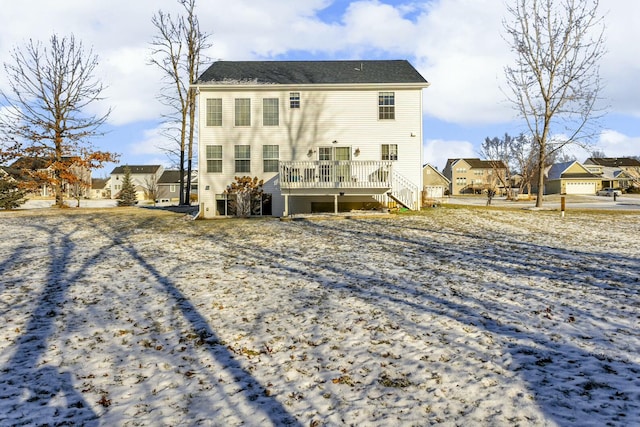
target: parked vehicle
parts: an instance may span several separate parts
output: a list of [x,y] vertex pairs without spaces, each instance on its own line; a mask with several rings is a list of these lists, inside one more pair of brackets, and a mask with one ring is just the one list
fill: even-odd
[[597,191],[596,195],[601,196],[606,196],[610,197],[615,195],[616,196],[621,196],[622,192],[618,189],[610,188],[604,188],[601,190]]

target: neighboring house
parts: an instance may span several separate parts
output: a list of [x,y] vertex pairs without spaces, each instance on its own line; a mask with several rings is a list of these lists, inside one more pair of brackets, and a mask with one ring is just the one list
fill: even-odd
[[480,194],[490,189],[503,193],[505,189],[507,170],[506,164],[499,160],[481,160],[477,158],[465,158],[461,159],[448,159],[445,167],[442,173],[450,182],[450,195],[476,194]]
[[125,173],[125,168],[129,167],[132,182],[136,190],[137,200],[145,200],[151,198],[148,196],[157,194],[157,183],[163,172],[163,167],[159,165],[125,165],[116,167],[111,173],[110,178],[110,190],[112,199],[117,199],[122,188],[122,184]]
[[89,197],[92,199],[110,199],[110,186],[109,179],[105,178],[92,178],[91,191]]
[[635,184],[640,186],[640,160],[633,158],[589,158],[584,162],[584,166],[593,173],[603,178],[602,187],[621,188],[627,188]]
[[602,179],[592,173],[583,165],[576,161],[571,161],[567,162],[554,164],[548,167],[545,172],[545,194],[575,194],[592,195],[602,188]]
[[199,93],[199,167],[198,184],[201,213],[206,218],[227,213],[226,189],[236,177],[249,176],[264,180],[265,197],[259,213],[278,216],[300,213],[370,208],[374,206],[398,204],[419,210],[422,184],[422,91],[429,84],[409,62],[403,60],[333,61],[216,62],[207,69],[193,86]]
[[439,172],[437,168],[427,163],[423,167],[423,198],[441,198],[449,194],[451,181],[440,172]]
[[157,193],[156,200],[161,201],[179,201],[180,191],[179,192],[180,184],[180,170],[165,170],[160,177],[157,183]]
[[[54,172],[52,164],[52,160],[48,159],[31,157],[21,157],[9,166],[8,169],[13,171],[12,175],[17,181],[21,181],[31,185],[31,193],[38,196],[49,197],[54,195],[54,191],[51,182],[54,176]],[[63,197],[89,197],[92,183],[91,170],[85,167],[78,165],[75,161],[76,157],[63,157],[62,161],[68,165],[68,174],[67,179],[63,178],[60,184],[62,191]]]

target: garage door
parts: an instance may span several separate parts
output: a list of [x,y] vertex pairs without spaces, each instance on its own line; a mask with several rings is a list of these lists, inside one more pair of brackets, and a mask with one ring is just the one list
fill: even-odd
[[596,184],[593,182],[566,182],[566,194],[589,194],[593,195],[596,191]]
[[441,186],[427,186],[425,187],[426,197],[431,198],[442,198],[443,196],[443,187]]

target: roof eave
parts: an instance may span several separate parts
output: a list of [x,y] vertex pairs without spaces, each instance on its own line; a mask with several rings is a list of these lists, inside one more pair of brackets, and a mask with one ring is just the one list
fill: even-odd
[[204,82],[192,84],[191,87],[197,90],[210,92],[217,91],[235,91],[239,90],[248,91],[292,90],[378,90],[382,88],[407,89],[424,89],[430,86],[429,82],[391,83],[347,83],[329,84],[325,83],[321,84],[296,84],[292,83],[288,84],[270,83],[258,84],[260,83],[236,83],[232,84],[226,83]]

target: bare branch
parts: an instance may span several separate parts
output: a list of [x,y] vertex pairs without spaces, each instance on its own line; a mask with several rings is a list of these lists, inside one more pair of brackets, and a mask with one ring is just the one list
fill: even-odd
[[604,55],[604,28],[603,17],[598,14],[599,0],[517,0],[506,7],[512,20],[504,23],[507,41],[517,56],[515,65],[505,67],[505,74],[510,91],[509,99],[526,123],[538,152],[539,176],[537,206],[542,204],[544,168],[546,157],[560,151],[568,144],[588,144],[596,134],[597,121],[605,111],[598,109],[599,94],[602,88],[599,76],[599,63]]
[[93,76],[98,65],[98,59],[91,49],[87,50],[73,35],[61,38],[54,34],[47,45],[31,40],[23,47],[13,49],[11,53],[12,62],[3,64],[9,83],[9,90],[0,92],[0,97],[6,107],[0,118],[0,131],[13,145],[10,151],[1,150],[3,157],[33,156],[45,161],[44,167],[54,171],[53,175],[48,179],[56,195],[56,205],[63,205],[61,183],[64,178],[67,183],[72,179],[71,167],[96,167],[108,161],[116,161],[117,155],[110,153],[93,151],[90,139],[103,135],[100,129],[110,115],[110,109],[103,115],[90,115],[85,111],[88,106],[103,100],[104,85]]

